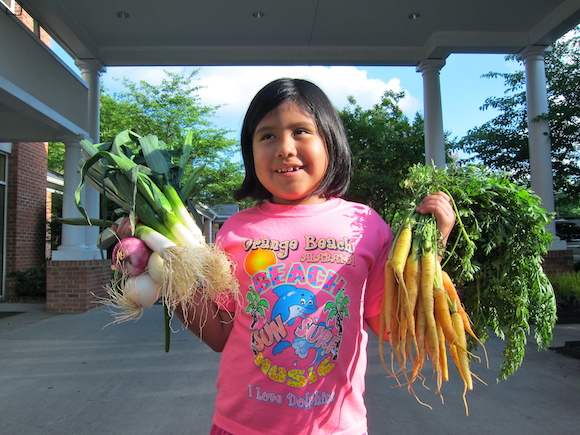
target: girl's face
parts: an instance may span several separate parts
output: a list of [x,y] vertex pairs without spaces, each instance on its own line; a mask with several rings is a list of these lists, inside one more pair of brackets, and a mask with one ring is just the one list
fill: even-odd
[[325,143],[319,133],[314,119],[303,110],[293,103],[287,102],[279,106],[264,117],[258,124],[255,130],[252,141],[255,169],[257,178],[272,195],[272,202],[291,205],[319,203],[327,199],[317,195],[311,195],[320,184],[326,172],[328,165],[328,156]]

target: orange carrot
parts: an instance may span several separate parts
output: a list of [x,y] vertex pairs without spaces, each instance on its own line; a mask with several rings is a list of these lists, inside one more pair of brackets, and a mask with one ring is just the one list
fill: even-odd
[[437,328],[438,326],[439,347],[440,363],[442,376],[442,380],[446,382],[449,381],[448,363],[447,358],[447,354],[445,342],[445,336],[443,331],[443,327],[438,323]]
[[445,338],[451,346],[452,345],[457,344],[458,337],[456,332],[453,327],[450,309],[446,294],[444,290],[440,288],[436,288],[433,290],[435,307],[435,316],[437,324],[440,326]]
[[487,367],[489,367],[489,361],[487,352],[486,348],[481,340],[476,335],[472,328],[472,323],[467,313],[464,308],[456,288],[453,282],[447,272],[443,270],[442,273],[443,281],[443,285],[452,303],[455,306],[456,310],[460,315],[462,319],[464,330],[472,337],[473,337],[482,348],[484,352]]
[[392,328],[393,318],[392,314],[393,302],[393,298],[397,291],[397,284],[393,269],[391,260],[387,260],[384,266],[384,285],[383,298],[380,316],[379,319],[379,354],[384,367],[389,372],[387,365],[384,359],[384,342],[388,341],[392,343],[393,338],[392,333]]

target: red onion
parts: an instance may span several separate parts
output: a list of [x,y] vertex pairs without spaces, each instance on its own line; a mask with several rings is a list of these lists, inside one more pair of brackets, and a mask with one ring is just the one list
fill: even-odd
[[147,267],[150,251],[142,240],[134,237],[129,237],[120,240],[114,248],[112,255],[113,264],[118,271],[125,275],[134,276],[139,275],[145,271]]

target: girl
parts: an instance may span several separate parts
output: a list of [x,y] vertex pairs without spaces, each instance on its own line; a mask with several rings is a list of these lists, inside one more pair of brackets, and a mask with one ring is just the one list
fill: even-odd
[[[365,323],[377,334],[383,283],[383,269],[392,240],[390,227],[370,207],[341,199],[349,184],[350,151],[340,118],[324,93],[314,84],[304,80],[280,79],[265,86],[251,102],[243,123],[241,144],[246,173],[244,183],[235,193],[235,199],[250,197],[259,201],[255,207],[238,212],[224,224],[215,240],[236,262],[235,273],[242,291],[242,300],[209,303],[210,312],[201,331],[195,313],[201,313],[200,308],[188,310],[187,326],[213,349],[222,353],[217,383],[218,396],[211,434],[259,435],[264,434],[289,435],[336,434],[361,435],[367,433],[366,411],[363,399],[368,337]],[[455,216],[446,194],[438,193],[423,200],[417,212],[435,214],[441,232],[446,239],[454,224]]]

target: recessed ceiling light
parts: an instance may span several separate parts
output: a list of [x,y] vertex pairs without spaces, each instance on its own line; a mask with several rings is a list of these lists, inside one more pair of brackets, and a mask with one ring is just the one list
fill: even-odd
[[408,18],[412,20],[415,20],[421,17],[420,13],[412,13],[410,14],[409,14]]
[[121,19],[125,19],[129,18],[130,14],[124,11],[118,11],[116,14],[117,17]]
[[253,17],[257,18],[261,18],[265,16],[265,14],[264,13],[260,11],[257,11],[252,14],[253,16]]

